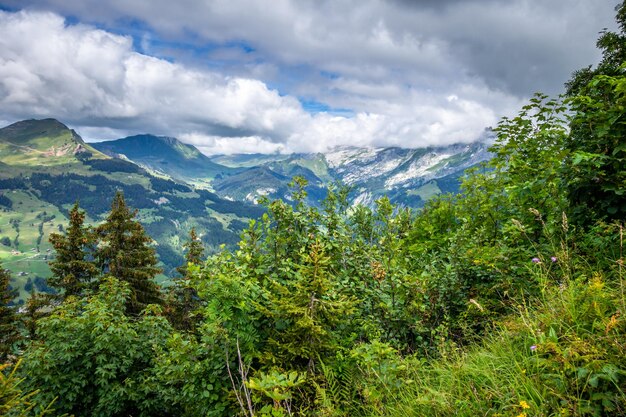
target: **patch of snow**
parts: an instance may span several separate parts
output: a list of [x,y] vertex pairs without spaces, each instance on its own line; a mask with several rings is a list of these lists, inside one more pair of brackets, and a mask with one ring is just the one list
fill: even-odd
[[442,161],[453,155],[445,153],[440,154],[431,153],[420,158],[411,164],[408,169],[393,176],[386,180],[385,184],[385,188],[390,189],[409,180],[421,177],[425,177],[430,169]]
[[258,197],[267,195],[278,192],[277,191],[277,189],[272,187],[267,187],[263,188],[259,188],[253,192],[248,193],[245,198],[246,201],[249,201],[255,204],[259,203],[258,202]]
[[360,194],[353,200],[352,205],[353,206],[361,205],[366,206],[370,206],[373,202],[372,192],[365,192]]
[[367,162],[375,158],[384,148],[354,148],[350,147],[346,148],[337,148],[334,150],[324,154],[325,157],[328,164],[331,168],[336,168],[342,165],[357,162]]
[[406,160],[406,157],[400,157],[373,163],[361,166],[353,166],[350,171],[342,179],[343,182],[349,185],[357,182],[366,180],[384,175],[394,170]]

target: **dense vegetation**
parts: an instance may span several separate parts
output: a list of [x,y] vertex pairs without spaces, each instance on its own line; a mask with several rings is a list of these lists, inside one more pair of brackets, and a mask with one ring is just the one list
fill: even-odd
[[[462,194],[433,199],[418,213],[392,206],[385,197],[372,209],[347,205],[347,189],[331,187],[321,208],[306,206],[305,178],[294,178],[290,203],[265,200],[267,212],[244,231],[237,251],[224,250],[205,259],[195,229],[190,232],[186,258],[175,286],[160,296],[151,280],[157,270],[149,239],[119,193],[105,223],[93,232],[84,226],[77,206],[64,233],[53,238],[58,257],[53,268],[61,295],[44,310],[30,307],[30,338],[17,338],[19,319],[11,309],[0,308],[3,336],[0,354],[8,359],[0,375],[0,410],[11,415],[73,414],[77,416],[262,415],[376,416],[531,415],[596,416],[626,415],[626,309],[623,244],[626,203],[626,146],[624,140],[625,34],[604,33],[600,40],[605,59],[597,68],[575,73],[565,100],[536,96],[516,117],[499,123],[493,161],[465,175]],[[626,31],[626,5],[617,12],[622,29]],[[0,273],[3,295],[9,292],[6,276]]]

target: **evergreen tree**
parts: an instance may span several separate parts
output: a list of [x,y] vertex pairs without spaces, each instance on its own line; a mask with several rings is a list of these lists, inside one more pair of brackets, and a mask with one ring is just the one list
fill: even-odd
[[114,197],[110,212],[104,223],[97,227],[96,232],[101,241],[96,253],[96,258],[103,274],[107,274],[130,284],[131,296],[127,306],[127,313],[132,314],[137,314],[148,304],[161,302],[161,296],[159,288],[152,279],[161,271],[157,266],[158,260],[154,249],[149,246],[151,239],[146,234],[143,227],[135,218],[137,212],[129,209],[125,202],[123,193],[118,191]]
[[189,241],[182,246],[186,250],[185,257],[185,264],[176,268],[183,278],[184,279],[188,279],[188,265],[190,264],[199,265],[202,261],[204,253],[204,247],[194,228],[192,228],[189,235]]
[[269,281],[267,291],[263,298],[267,299],[267,304],[259,309],[276,325],[270,333],[269,342],[272,351],[267,352],[266,362],[288,364],[297,370],[316,373],[316,362],[337,349],[340,343],[339,330],[341,322],[353,313],[355,302],[342,294],[341,288],[335,280],[330,258],[326,253],[323,243],[317,240],[301,250],[302,262],[298,265],[292,265],[291,276],[282,283],[277,280]]
[[38,323],[40,319],[49,316],[53,308],[54,299],[56,296],[52,294],[42,293],[38,293],[35,288],[32,288],[25,306],[24,319],[24,326],[28,333],[29,340],[35,340],[37,336]]
[[16,290],[10,288],[10,276],[9,272],[0,266],[0,363],[5,362],[8,355],[12,352],[14,343],[19,340],[19,334],[17,318],[13,307],[10,305],[17,294]]
[[62,298],[72,295],[82,295],[98,273],[95,263],[89,259],[89,252],[93,249],[94,237],[89,228],[84,226],[85,213],[80,210],[77,202],[69,213],[70,219],[69,225],[64,235],[55,233],[51,234],[49,240],[56,252],[56,258],[49,263],[53,276],[48,279],[48,283],[57,290],[63,290]]
[[188,269],[189,265],[199,265],[202,261],[204,253],[204,247],[194,228],[192,228],[189,235],[189,240],[182,246],[186,249],[185,258],[185,264],[178,267],[177,270],[182,276],[175,281],[175,285],[170,293],[168,314],[171,321],[175,327],[181,330],[193,330],[199,320],[199,316],[194,315],[200,304],[196,291],[192,288],[190,283],[191,275]]

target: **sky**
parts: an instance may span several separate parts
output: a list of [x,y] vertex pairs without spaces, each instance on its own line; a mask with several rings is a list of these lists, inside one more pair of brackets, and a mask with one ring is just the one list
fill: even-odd
[[87,141],[109,140],[142,133],[172,136],[194,145],[207,154],[297,152],[322,152],[338,146],[377,146],[423,147],[475,141],[504,116],[513,116],[536,91],[558,96],[573,71],[598,62],[600,55],[594,44],[602,29],[614,30],[615,0],[110,0],[0,0],[0,122],[2,126],[24,119],[54,117],[73,128]]

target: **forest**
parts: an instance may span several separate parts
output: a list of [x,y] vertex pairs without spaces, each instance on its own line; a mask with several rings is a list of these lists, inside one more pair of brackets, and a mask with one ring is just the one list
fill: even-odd
[[461,194],[436,197],[418,212],[394,206],[384,197],[372,208],[348,206],[346,187],[331,187],[320,209],[306,204],[306,180],[297,176],[292,183],[291,202],[264,200],[266,212],[243,231],[237,248],[206,257],[195,230],[191,229],[179,278],[170,288],[159,288],[152,280],[159,271],[152,241],[118,191],[105,222],[93,229],[83,224],[85,213],[76,205],[70,214],[70,224],[50,239],[56,252],[48,285],[58,290],[55,295],[35,295],[20,313],[11,306],[10,276],[0,273],[0,414],[11,416],[452,416],[626,416],[626,314],[624,248],[626,204],[626,5],[616,13],[620,32],[603,31],[597,43],[604,56],[598,66],[578,70],[566,85],[567,93],[557,99],[538,94],[515,116],[499,122],[493,160],[464,174]]

